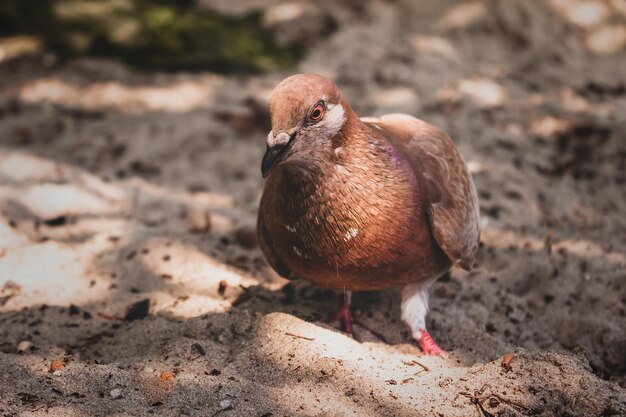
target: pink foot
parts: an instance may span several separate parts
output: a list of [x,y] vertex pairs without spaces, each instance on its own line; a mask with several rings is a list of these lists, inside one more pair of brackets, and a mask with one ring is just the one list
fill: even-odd
[[338,311],[328,320],[331,323],[339,321],[341,325],[341,330],[351,336],[352,332],[353,324],[358,325],[372,334],[383,342],[388,343],[385,337],[380,333],[370,328],[354,318],[350,311],[351,294],[349,292],[340,295],[339,301],[340,307]]
[[439,356],[442,355],[443,351],[436,343],[429,334],[427,330],[424,329],[420,331],[420,338],[418,341],[425,355]]

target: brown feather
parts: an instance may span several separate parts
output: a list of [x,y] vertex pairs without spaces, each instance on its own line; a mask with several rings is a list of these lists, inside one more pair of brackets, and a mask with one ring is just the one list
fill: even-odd
[[321,286],[350,290],[373,290],[400,284],[423,282],[436,278],[445,272],[453,262],[464,268],[470,268],[475,256],[479,235],[478,208],[474,186],[463,161],[449,137],[431,125],[408,116],[388,116],[363,124],[331,83],[320,86],[316,78],[285,86],[274,92],[270,105],[273,127],[284,131],[291,128],[305,110],[322,96],[333,97],[345,110],[345,120],[341,129],[333,138],[329,148],[315,149],[305,143],[297,144],[291,156],[277,164],[268,177],[260,204],[257,230],[261,248],[271,266],[280,274],[287,277],[300,277]]
[[478,200],[474,184],[462,158],[449,136],[439,129],[419,119],[407,115],[394,114],[381,117],[375,124],[387,132],[386,137],[411,160],[413,169],[426,190],[426,198],[429,203],[429,217],[432,231],[436,241],[453,263],[466,270],[471,269],[478,249],[480,237],[480,220]]

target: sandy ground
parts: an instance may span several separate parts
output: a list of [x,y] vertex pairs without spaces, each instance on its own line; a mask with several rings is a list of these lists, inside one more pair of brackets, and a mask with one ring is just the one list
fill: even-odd
[[89,59],[54,64],[50,58],[13,59],[0,65],[0,413],[4,415],[413,416],[626,416],[626,67],[624,2],[576,1],[493,1],[464,3],[408,0],[404,2],[322,2],[304,7],[293,25],[284,23],[277,1],[217,2],[212,5],[237,14],[251,7],[265,8],[268,24],[284,39],[310,35],[311,49],[297,71],[318,71],[334,78],[362,116],[403,110],[448,130],[468,162],[479,192],[484,229],[477,267],[470,274],[457,270],[434,285],[428,322],[433,336],[449,354],[447,358],[423,357],[399,320],[399,289],[354,295],[354,311],[361,321],[385,334],[387,344],[357,326],[354,340],[324,322],[335,306],[335,294],[302,282],[288,283],[269,272],[255,241],[254,226],[262,186],[260,164],[267,127],[266,101],[271,88],[287,73],[239,78],[208,74],[144,74],[114,62]]

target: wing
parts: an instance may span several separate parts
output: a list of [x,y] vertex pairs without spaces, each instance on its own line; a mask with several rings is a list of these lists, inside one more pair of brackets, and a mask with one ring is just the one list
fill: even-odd
[[425,188],[428,201],[428,217],[433,235],[437,243],[452,262],[465,270],[471,269],[478,249],[480,237],[480,220],[478,200],[474,184],[465,164],[454,143],[446,133],[427,123],[411,116],[400,114],[392,114],[373,119],[362,119],[365,123],[381,130],[390,142],[410,160],[419,183]]
[[260,210],[257,222],[257,235],[260,247],[266,259],[271,267],[281,276],[287,279],[292,280],[298,279],[284,263],[280,258],[271,245],[268,244],[267,237],[268,234],[263,219],[261,211]]

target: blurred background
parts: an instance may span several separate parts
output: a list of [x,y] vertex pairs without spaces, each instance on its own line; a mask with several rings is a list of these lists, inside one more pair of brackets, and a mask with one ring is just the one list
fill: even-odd
[[[120,413],[264,415],[411,415],[439,410],[445,415],[473,415],[480,400],[492,415],[602,415],[626,415],[626,0],[348,0],[344,1],[224,0],[1,0],[0,5],[0,383],[0,411],[87,415]],[[356,317],[386,335],[389,345],[356,328],[356,342],[328,329],[323,311],[334,310],[334,293],[301,282],[287,283],[268,270],[255,239],[256,212],[263,185],[259,169],[269,125],[266,101],[278,81],[296,72],[316,72],[334,79],[361,117],[403,111],[447,130],[466,160],[479,192],[483,229],[479,261],[471,274],[458,270],[433,286],[429,326],[435,339],[452,354],[450,360],[423,358],[428,370],[416,377],[413,360],[419,353],[399,319],[398,289],[354,295]],[[503,373],[499,357],[514,350],[518,373]]]

